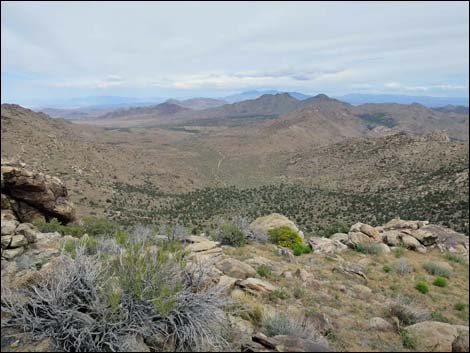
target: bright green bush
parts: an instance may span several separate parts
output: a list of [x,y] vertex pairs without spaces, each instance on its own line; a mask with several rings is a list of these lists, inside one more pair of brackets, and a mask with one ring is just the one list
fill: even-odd
[[294,231],[290,227],[286,226],[280,226],[282,227],[273,228],[268,231],[269,239],[272,243],[285,247],[292,248],[292,249],[296,246],[303,244],[303,241],[298,232]]
[[418,281],[415,286],[416,289],[422,293],[425,294],[429,292],[429,288],[425,281]]
[[246,244],[245,236],[242,230],[236,225],[232,223],[223,224],[218,234],[218,239],[223,245],[227,245],[231,246],[240,247]]
[[303,254],[311,253],[312,250],[311,250],[310,246],[303,244],[297,244],[292,247],[293,253],[295,256],[299,256]]
[[467,305],[464,303],[457,303],[454,305],[454,309],[459,311],[463,311]]
[[441,276],[437,276],[433,282],[433,285],[440,287],[445,287],[449,284],[448,283],[447,279]]

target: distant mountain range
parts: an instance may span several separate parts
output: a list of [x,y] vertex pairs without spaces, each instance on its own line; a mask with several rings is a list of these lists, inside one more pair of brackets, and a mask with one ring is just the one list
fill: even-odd
[[349,95],[337,96],[336,98],[355,105],[370,103],[392,103],[407,104],[418,103],[428,107],[439,107],[447,105],[465,106],[469,106],[469,97],[442,97],[420,96],[395,95],[381,94],[347,94]]

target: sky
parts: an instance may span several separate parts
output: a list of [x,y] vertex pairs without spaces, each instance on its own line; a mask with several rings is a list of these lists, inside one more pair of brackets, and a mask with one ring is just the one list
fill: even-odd
[[147,98],[156,97],[188,98],[197,96],[220,97],[238,92],[257,89],[275,89],[283,91],[298,91],[309,94],[325,93],[331,95],[354,93],[369,93],[464,97],[469,95],[469,2],[353,2],[186,2],[17,2],[1,1],[1,102],[25,104],[52,102],[65,98],[104,95]]

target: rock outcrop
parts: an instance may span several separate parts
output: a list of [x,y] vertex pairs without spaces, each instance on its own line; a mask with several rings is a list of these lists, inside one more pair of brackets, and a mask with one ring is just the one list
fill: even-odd
[[272,214],[258,218],[251,223],[248,228],[251,233],[257,238],[267,238],[269,229],[276,228],[282,226],[286,226],[299,233],[303,239],[303,234],[298,228],[293,221],[282,215],[277,213],[272,213]]
[[41,173],[34,172],[28,169],[24,163],[5,160],[1,160],[1,204],[2,210],[10,210],[20,222],[31,222],[36,219],[40,219],[49,220],[56,217],[60,222],[65,224],[76,220],[74,205],[69,200],[66,186],[60,179]]

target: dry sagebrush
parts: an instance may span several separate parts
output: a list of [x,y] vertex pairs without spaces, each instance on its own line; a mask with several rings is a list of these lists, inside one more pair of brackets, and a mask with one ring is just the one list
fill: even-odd
[[98,253],[90,256],[83,246],[77,248],[73,258],[65,254],[61,255],[53,270],[35,285],[19,290],[2,289],[2,310],[10,316],[2,325],[20,329],[31,334],[34,339],[52,337],[59,351],[106,351],[135,350],[139,337],[155,349],[173,349],[182,351],[220,350],[226,343],[224,339],[226,323],[225,308],[227,303],[213,287],[203,287],[203,273],[188,272],[181,256],[158,249],[149,252],[146,239],[133,239],[121,247],[112,239],[107,239],[97,245]]

